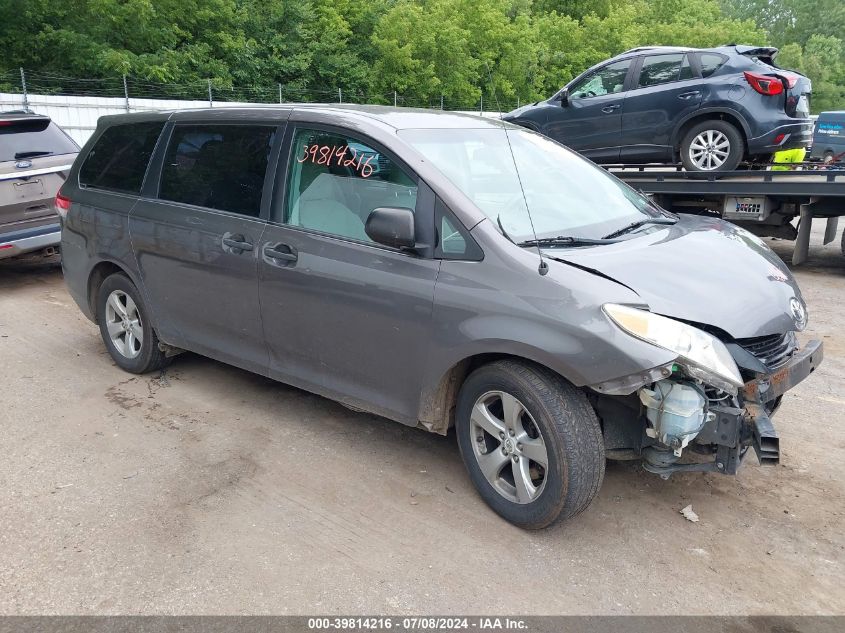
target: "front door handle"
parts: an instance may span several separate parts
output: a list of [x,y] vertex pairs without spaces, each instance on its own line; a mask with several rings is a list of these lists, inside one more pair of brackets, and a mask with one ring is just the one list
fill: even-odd
[[609,105],[602,108],[602,112],[607,113],[611,113],[620,108],[622,106],[619,104],[611,104],[613,105]]
[[243,235],[226,233],[221,240],[225,250],[228,250],[235,254],[240,254],[246,251],[253,251],[254,245],[246,239]]
[[697,91],[692,91],[684,93],[678,94],[678,98],[682,100],[687,100],[693,98],[698,97],[701,95],[700,91],[695,90]]
[[263,249],[264,260],[271,264],[277,265],[283,262],[292,263],[298,260],[296,249],[288,245],[280,243],[268,244]]

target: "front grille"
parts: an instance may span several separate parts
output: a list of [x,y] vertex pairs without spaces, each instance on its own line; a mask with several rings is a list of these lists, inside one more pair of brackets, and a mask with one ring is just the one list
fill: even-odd
[[741,339],[737,339],[737,343],[757,358],[771,371],[778,369],[788,362],[797,348],[797,343],[794,331],[789,333]]

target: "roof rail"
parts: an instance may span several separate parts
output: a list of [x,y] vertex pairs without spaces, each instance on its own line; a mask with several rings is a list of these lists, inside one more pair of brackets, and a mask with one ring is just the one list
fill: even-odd
[[638,52],[644,51],[655,50],[692,50],[690,47],[678,46],[648,45],[650,46],[643,46],[630,49],[619,54],[621,55]]

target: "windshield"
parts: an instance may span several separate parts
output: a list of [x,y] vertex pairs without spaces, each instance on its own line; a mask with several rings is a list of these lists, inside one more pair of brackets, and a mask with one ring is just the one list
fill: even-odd
[[[531,240],[536,236],[540,239],[561,236],[597,238],[637,221],[661,215],[646,198],[600,168],[560,145],[540,135],[522,129],[494,129],[412,129],[399,131],[400,136],[425,156],[483,212],[516,242]],[[526,209],[526,199],[530,213]]]
[[73,141],[48,119],[15,119],[11,120],[0,120],[0,162],[58,154],[78,153],[79,149]]

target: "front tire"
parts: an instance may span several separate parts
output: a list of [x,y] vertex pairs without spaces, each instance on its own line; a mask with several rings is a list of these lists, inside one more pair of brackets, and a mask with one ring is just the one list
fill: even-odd
[[147,309],[137,289],[128,277],[121,273],[115,273],[106,278],[100,286],[97,298],[97,318],[102,338],[109,353],[117,365],[129,373],[142,374],[165,367],[169,360],[159,348],[159,340],[152,326]]
[[560,519],[570,518],[585,510],[600,489],[605,469],[605,455],[602,435],[598,420],[585,395],[557,374],[534,364],[506,360],[485,365],[472,373],[461,388],[456,410],[456,429],[460,451],[470,477],[480,495],[496,513],[517,526],[528,529],[541,529]]
[[731,124],[721,120],[705,120],[691,127],[683,138],[681,144],[681,157],[684,167],[689,171],[718,172],[723,171],[731,171],[737,168],[744,154],[744,142],[742,134]]

